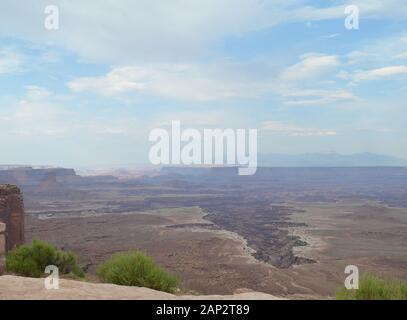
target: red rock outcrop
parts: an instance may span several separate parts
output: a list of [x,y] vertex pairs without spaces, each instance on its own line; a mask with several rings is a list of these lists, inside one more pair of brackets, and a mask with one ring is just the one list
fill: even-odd
[[5,250],[6,252],[5,243],[5,224],[0,222],[0,275],[3,274],[5,267]]
[[6,251],[8,251],[19,245],[24,244],[24,215],[23,198],[20,190],[18,187],[11,185],[0,185],[0,223],[4,223],[6,227],[5,230],[5,247]]

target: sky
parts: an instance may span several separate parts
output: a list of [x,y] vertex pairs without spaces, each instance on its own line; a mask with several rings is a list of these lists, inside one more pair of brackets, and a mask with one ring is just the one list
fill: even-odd
[[[87,0],[1,0],[0,8],[0,164],[24,164],[75,167],[102,167],[147,164],[150,145],[148,134],[153,128],[168,127],[172,120],[180,120],[184,128],[233,128],[258,129],[258,153],[290,154],[338,152],[344,154],[368,152],[407,158],[407,1],[403,0],[200,0]],[[346,5],[355,5],[359,10],[359,29],[345,29]],[[59,9],[59,29],[45,29],[44,22],[48,16],[44,9],[51,4]]]

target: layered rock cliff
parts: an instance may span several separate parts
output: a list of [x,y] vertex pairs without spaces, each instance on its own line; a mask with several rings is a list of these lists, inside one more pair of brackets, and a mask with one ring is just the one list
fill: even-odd
[[18,185],[19,187],[28,186],[37,186],[43,182],[51,179],[58,183],[69,184],[77,182],[82,179],[77,175],[73,169],[57,168],[40,169],[36,169],[29,167],[18,167],[16,168],[6,169],[0,170],[0,183],[6,183]]
[[5,236],[5,224],[0,222],[0,275],[4,272],[5,268],[5,253],[6,249]]
[[24,213],[23,198],[20,190],[18,187],[11,185],[0,185],[0,223],[4,224],[2,229],[6,229],[2,232],[3,234],[3,241],[5,241],[5,251],[9,251],[15,247],[24,243]]

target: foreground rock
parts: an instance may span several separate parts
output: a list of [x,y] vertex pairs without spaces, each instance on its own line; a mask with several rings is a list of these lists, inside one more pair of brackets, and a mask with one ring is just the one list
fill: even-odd
[[4,272],[5,266],[5,259],[6,245],[5,234],[6,226],[4,223],[0,222],[0,275]]
[[109,284],[100,284],[61,279],[59,290],[48,290],[44,288],[44,279],[29,278],[6,275],[0,277],[0,299],[17,299],[32,300],[55,299],[71,300],[75,299],[84,300],[108,300],[112,299],[123,300],[178,300],[176,299],[197,300],[205,299],[214,300],[243,300],[247,299],[276,300],[282,299],[268,294],[256,292],[245,292],[232,295],[217,295],[197,296],[187,295],[179,296],[146,288],[121,286]]
[[13,185],[4,185],[0,184],[0,221],[3,225],[1,233],[3,233],[5,238],[2,242],[2,247],[4,246],[3,242],[5,242],[5,250],[6,252],[24,243],[24,213],[23,198],[20,189]]

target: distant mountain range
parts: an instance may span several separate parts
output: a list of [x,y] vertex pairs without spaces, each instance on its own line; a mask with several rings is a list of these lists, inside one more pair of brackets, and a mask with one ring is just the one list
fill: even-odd
[[[385,155],[370,153],[341,154],[333,152],[331,153],[312,153],[292,155],[284,154],[258,154],[258,167],[407,167],[407,160]],[[78,170],[78,175],[86,177],[99,176],[108,177],[115,177],[120,179],[137,178],[144,176],[155,176],[159,173],[161,168],[155,167],[149,164],[138,167],[132,168],[124,166],[122,168]],[[31,176],[33,174],[39,172],[45,173],[50,172],[57,172],[57,177],[69,175],[75,175],[73,169],[67,169],[49,166],[9,165],[0,164],[0,184],[2,175],[3,177],[8,172],[21,176],[22,174]],[[205,172],[212,168],[218,173],[223,166],[212,166],[208,165],[202,166],[189,166],[180,165],[176,166],[163,166],[161,172],[197,174]],[[230,166],[226,165],[231,171],[235,166]]]
[[258,159],[258,166],[261,167],[363,167],[386,166],[407,166],[407,160],[397,158],[385,155],[381,155],[370,153],[358,153],[346,155],[335,153],[320,154],[316,153],[314,154],[286,155],[282,154],[259,154]]

